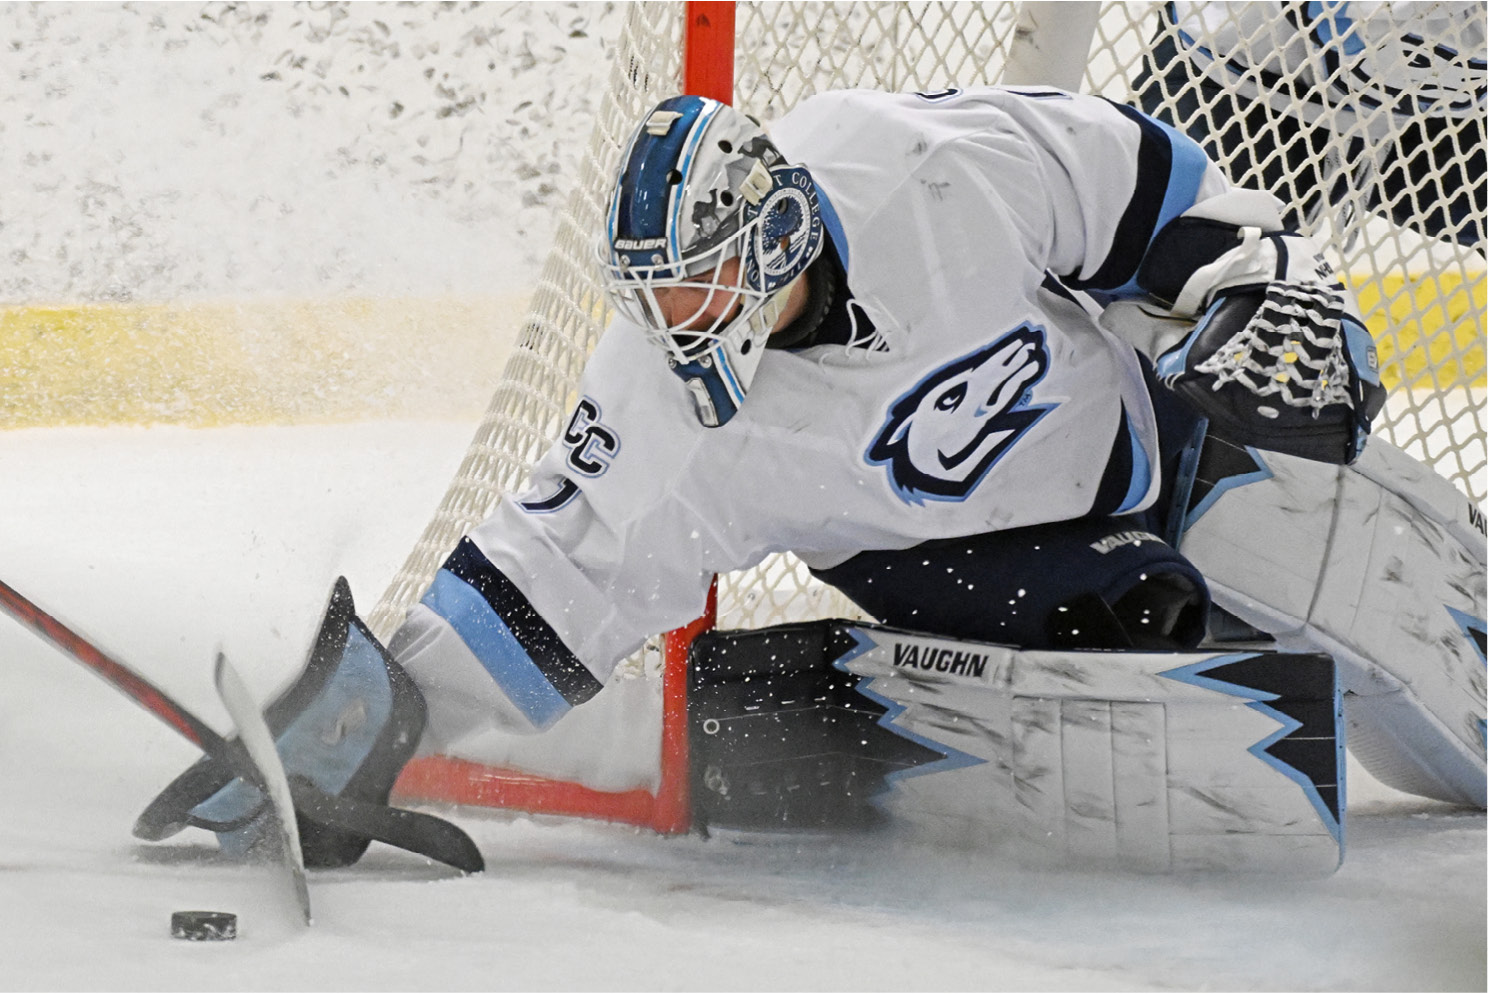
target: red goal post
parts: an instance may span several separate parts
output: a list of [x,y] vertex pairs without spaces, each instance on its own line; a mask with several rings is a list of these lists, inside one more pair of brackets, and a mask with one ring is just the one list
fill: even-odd
[[[394,793],[403,798],[594,818],[640,825],[662,833],[683,833],[691,826],[686,691],[687,655],[694,637],[717,624],[717,584],[715,579],[703,615],[689,625],[662,635],[661,732],[656,789],[601,790],[579,783],[453,756],[430,756],[413,760],[400,778]],[[731,0],[694,0],[685,4],[681,91],[727,102],[733,101],[735,5]]]
[[[1297,221],[1353,286],[1380,351],[1383,379],[1392,394],[1375,432],[1422,460],[1480,504],[1485,497],[1485,268],[1481,247],[1416,222],[1484,177],[1482,22],[1456,16],[1473,5],[1430,3],[1395,5],[1417,20],[1391,34],[1388,4],[1176,3],[1188,20],[1175,24],[1163,3],[919,2],[644,3],[627,5],[595,126],[521,336],[474,440],[441,506],[368,621],[381,637],[389,636],[463,533],[488,515],[502,495],[520,490],[530,468],[559,432],[581,370],[609,318],[593,267],[593,246],[619,150],[644,110],[666,95],[688,90],[727,100],[768,123],[814,92],[847,86],[906,91],[1003,82],[1054,84],[1143,106],[1199,138],[1239,128],[1239,142],[1210,150],[1237,183],[1266,188],[1303,209]],[[685,632],[626,663],[588,712],[614,691],[658,725],[650,771],[627,782],[580,786],[566,777],[520,771],[479,752],[418,760],[399,783],[400,796],[600,817],[676,832],[686,827]],[[854,607],[820,584],[792,556],[777,556],[749,571],[720,578],[710,616],[693,627],[747,628],[812,617],[852,616]],[[1373,86],[1422,32],[1439,62],[1404,86]],[[1402,158],[1416,163],[1421,134],[1433,145],[1427,164],[1398,181]],[[1337,43],[1294,58],[1305,36]],[[540,738],[557,735],[577,712]]]

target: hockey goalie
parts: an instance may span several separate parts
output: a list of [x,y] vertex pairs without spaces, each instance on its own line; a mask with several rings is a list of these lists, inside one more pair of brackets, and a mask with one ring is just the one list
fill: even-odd
[[[1430,798],[1484,806],[1484,543],[1479,509],[1426,469],[1368,434],[1383,401],[1376,353],[1350,292],[1270,195],[1233,187],[1192,140],[1128,106],[1052,89],[984,88],[917,94],[841,91],[809,98],[766,130],[729,106],[691,95],[665,99],[639,121],[615,176],[598,261],[617,315],[586,369],[564,429],[529,483],[463,539],[385,648],[353,617],[269,711],[286,768],[326,792],[382,802],[405,764],[492,730],[543,736],[574,722],[625,657],[701,613],[712,578],[790,550],[875,622],[816,622],[699,638],[689,680],[694,821],[750,829],[827,828],[885,821],[976,838],[1028,837],[1052,851],[1156,868],[1252,866],[1332,870],[1342,855],[1344,741],[1383,782]],[[206,758],[155,802],[161,824],[207,826],[233,847],[261,832],[262,797]],[[356,861],[368,840],[305,823],[306,862],[331,867]]]

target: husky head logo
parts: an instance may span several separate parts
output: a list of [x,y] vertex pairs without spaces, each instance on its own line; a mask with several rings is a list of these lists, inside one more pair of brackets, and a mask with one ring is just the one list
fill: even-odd
[[884,425],[865,454],[871,464],[885,466],[897,495],[908,503],[920,504],[927,500],[958,501],[967,498],[997,462],[1053,405],[1030,405],[1027,391],[1045,376],[1050,361],[1042,329],[1023,325],[991,344],[937,369],[892,405]]

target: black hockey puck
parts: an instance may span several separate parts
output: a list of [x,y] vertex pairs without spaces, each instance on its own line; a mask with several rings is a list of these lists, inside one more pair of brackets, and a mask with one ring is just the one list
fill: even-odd
[[171,915],[171,935],[175,938],[196,941],[211,941],[230,940],[237,937],[237,919],[235,914],[223,912],[203,911],[176,911]]

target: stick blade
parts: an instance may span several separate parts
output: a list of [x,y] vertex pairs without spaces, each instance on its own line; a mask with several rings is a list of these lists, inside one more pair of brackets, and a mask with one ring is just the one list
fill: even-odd
[[259,784],[267,797],[281,844],[282,864],[304,924],[308,926],[313,922],[295,809],[285,770],[276,750],[272,736],[245,683],[220,650],[216,658],[214,678],[218,692],[238,731],[238,740],[258,774]]

